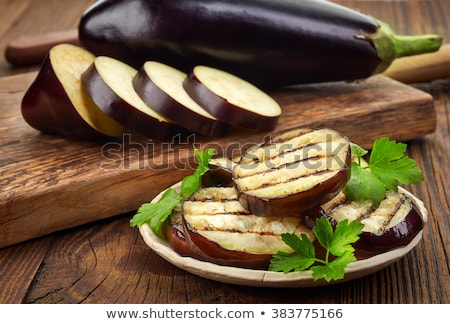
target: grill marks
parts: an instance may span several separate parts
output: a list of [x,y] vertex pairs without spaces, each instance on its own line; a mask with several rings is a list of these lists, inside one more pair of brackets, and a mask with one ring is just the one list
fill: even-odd
[[186,227],[189,231],[194,232],[216,243],[225,249],[258,254],[271,254],[281,251],[291,252],[290,248],[282,242],[281,235],[285,233],[307,234],[313,241],[313,236],[310,230],[302,222],[301,218],[297,216],[275,217],[253,215],[239,203],[237,191],[232,187],[212,187],[201,189],[192,195],[189,200],[183,203],[183,215]]
[[424,219],[419,212],[407,194],[399,188],[399,192],[393,191],[388,191],[385,197],[378,206],[374,206],[371,201],[348,201],[343,193],[341,193],[328,202],[317,208],[304,212],[303,216],[306,222],[311,226],[314,220],[324,214],[328,216],[334,225],[344,220],[352,221],[353,220],[360,221],[364,226],[360,238],[354,245],[356,256],[361,258],[365,258],[397,248],[409,244],[419,233],[423,228],[425,224]]
[[341,193],[329,202],[322,206],[323,211],[338,222],[347,219],[350,221],[357,220],[364,224],[363,231],[375,233],[379,234],[395,226],[405,219],[412,209],[412,203],[404,194],[392,191],[388,191],[385,198],[379,206],[375,206],[369,201],[348,201],[343,193]]
[[[246,152],[239,163],[233,170],[234,181],[241,195],[240,200],[250,211],[259,215],[266,213],[258,208],[253,208],[253,199],[255,204],[259,204],[259,200],[275,199],[298,194],[297,199],[305,198],[309,200],[312,197],[302,196],[305,192],[317,190],[316,195],[325,194],[331,194],[327,198],[331,199],[345,184],[348,177],[350,153],[350,147],[348,139],[338,132],[328,129],[299,129],[284,133],[259,146],[255,146]],[[300,204],[297,210],[286,210],[287,213],[299,212],[304,207]]]
[[275,139],[274,143],[254,148],[246,153],[238,166],[234,170],[234,176],[240,188],[250,194],[265,197],[272,197],[279,194],[287,194],[306,190],[336,175],[342,168],[346,167],[347,143],[346,139],[336,133],[329,130],[309,130],[305,133],[292,132]]

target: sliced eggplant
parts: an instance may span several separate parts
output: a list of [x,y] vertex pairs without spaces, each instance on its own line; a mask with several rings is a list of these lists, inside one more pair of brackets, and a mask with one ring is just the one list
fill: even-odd
[[281,114],[281,108],[275,100],[263,91],[252,84],[234,75],[224,71],[205,66],[196,66],[186,79],[183,84],[186,91],[197,103],[217,118],[235,126],[258,131],[269,131],[274,129]]
[[300,215],[301,212],[314,206],[328,201],[340,192],[348,180],[351,155],[350,150],[350,144],[348,138],[335,130],[327,129],[321,129],[302,128],[288,131],[269,139],[265,143],[251,148],[245,152],[237,166],[233,170],[233,178],[239,192],[239,200],[245,208],[254,214],[261,215],[283,216],[288,215]]
[[133,84],[136,91],[147,104],[162,115],[193,132],[207,136],[217,136],[225,134],[228,130],[230,125],[219,120],[196,103],[186,92],[183,87],[183,82],[187,76],[184,72],[167,65],[153,61],[147,61],[139,71],[133,80]]
[[181,204],[176,206],[173,211],[168,220],[166,227],[165,236],[169,244],[175,252],[182,256],[194,257],[195,258],[200,259],[200,256],[196,255],[189,244],[187,243],[182,219],[181,210]]
[[196,191],[182,206],[182,213],[185,230],[186,239],[192,247],[196,254],[200,255],[202,259],[223,265],[266,270],[272,255],[278,251],[293,252],[281,239],[282,233],[294,233],[298,235],[305,234],[313,241],[314,237],[311,230],[303,223],[301,217],[296,216],[276,217],[265,217],[253,215],[244,208],[238,200],[238,195],[235,187],[208,187]]
[[232,178],[232,171],[237,162],[233,160],[226,157],[218,157],[216,158],[212,158],[209,163],[209,169],[202,177],[202,186],[207,187],[226,187],[235,186]]
[[22,100],[21,109],[24,120],[31,126],[43,132],[83,138],[110,137],[119,137],[125,132],[125,128],[102,111],[92,100],[81,81],[81,75],[93,62],[95,58],[93,54],[78,46],[67,44],[60,44],[51,48],[41,66],[36,78],[26,92]]
[[359,240],[353,245],[356,249],[355,254],[361,257],[367,257],[394,249],[398,247],[407,245],[418,233],[424,226],[424,222],[416,208],[412,202],[405,193],[393,191],[388,191],[384,200],[377,207],[370,201],[349,201],[342,192],[328,202],[317,208],[305,212],[302,216],[309,227],[314,226],[316,218],[326,214],[334,226],[346,219],[350,221],[354,220],[359,221],[364,225],[363,230]]
[[104,56],[98,56],[94,61],[82,75],[82,81],[93,100],[103,111],[115,120],[129,129],[143,136],[156,140],[168,140],[181,133],[186,133],[184,129],[159,113],[145,103],[136,92],[133,87],[132,81],[137,73],[136,69],[122,62],[112,58]]

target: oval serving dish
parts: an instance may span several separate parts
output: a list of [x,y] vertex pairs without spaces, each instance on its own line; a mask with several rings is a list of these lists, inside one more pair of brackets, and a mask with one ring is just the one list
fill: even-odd
[[[281,272],[277,272],[261,270],[256,270],[225,266],[202,261],[189,257],[183,257],[173,250],[166,241],[156,236],[146,223],[138,228],[145,242],[154,252],[167,261],[177,267],[186,271],[204,278],[230,284],[263,287],[294,288],[302,288],[324,286],[349,281],[369,275],[378,271],[392,264],[407,254],[418,244],[422,237],[423,229],[418,233],[408,245],[383,253],[374,256],[366,259],[353,262],[348,265],[345,271],[345,277],[341,280],[328,282],[322,279],[314,281],[310,270],[285,274]],[[425,224],[427,223],[428,217],[428,213],[422,201],[409,192],[399,187],[399,191],[405,193],[411,200],[417,209]],[[155,202],[160,199],[162,192],[151,201]],[[173,186],[174,190],[179,190],[180,182]]]

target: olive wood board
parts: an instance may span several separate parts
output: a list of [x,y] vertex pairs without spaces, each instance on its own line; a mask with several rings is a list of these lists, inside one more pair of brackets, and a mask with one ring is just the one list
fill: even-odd
[[[167,143],[153,142],[128,132],[120,139],[92,141],[71,139],[55,135],[45,135],[27,125],[21,116],[20,107],[22,96],[36,76],[35,72],[0,78],[0,248],[91,222],[135,211],[142,203],[151,201],[160,191],[179,181],[195,168],[193,146],[200,149],[211,147],[229,156],[234,156],[249,146],[260,142],[270,134],[243,130],[234,130],[227,135],[219,138],[207,138],[199,136],[176,138]],[[296,127],[329,127],[340,131],[365,148],[369,148],[376,138],[387,136],[398,141],[406,141],[432,133],[435,129],[436,118],[432,97],[425,92],[380,75],[358,82],[338,82],[297,86],[275,91],[270,93],[280,104],[283,110],[277,127],[272,133]]]

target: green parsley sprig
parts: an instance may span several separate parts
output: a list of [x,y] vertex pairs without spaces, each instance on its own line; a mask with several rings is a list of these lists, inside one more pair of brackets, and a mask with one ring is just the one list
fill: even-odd
[[162,225],[171,214],[174,208],[181,203],[194,192],[201,187],[201,178],[209,169],[209,163],[214,153],[214,149],[206,149],[200,152],[195,148],[195,154],[198,162],[198,166],[193,174],[186,177],[182,180],[181,187],[181,194],[172,188],[167,189],[158,201],[153,203],[145,203],[140,206],[136,213],[130,221],[130,226],[132,227],[144,225],[144,223],[148,223],[153,232],[160,237],[163,238]]
[[371,200],[376,206],[384,199],[387,190],[397,191],[398,185],[403,184],[403,185],[418,184],[424,180],[422,172],[416,165],[415,160],[405,156],[407,145],[403,143],[399,143],[390,140],[386,137],[375,140],[369,156],[368,163],[363,162],[363,158],[368,152],[352,142],[351,147],[352,156],[356,158],[357,162],[352,162],[350,178],[343,191],[348,199],[353,201],[364,200]]
[[[359,236],[362,232],[363,224],[357,221],[349,222],[345,220],[339,223],[334,231],[326,216],[323,216],[317,219],[315,227],[312,230],[320,245],[327,251],[324,259],[317,258],[315,248],[307,235],[301,233],[301,237],[291,233],[286,233],[282,235],[282,240],[296,252],[292,253],[284,252],[280,251],[273,255],[268,270],[287,273],[293,271],[303,271],[309,269],[312,271],[312,276],[315,281],[323,278],[328,282],[332,280],[338,280],[343,278],[348,264],[356,260],[352,244],[359,240]],[[337,257],[331,261],[331,256]]]

